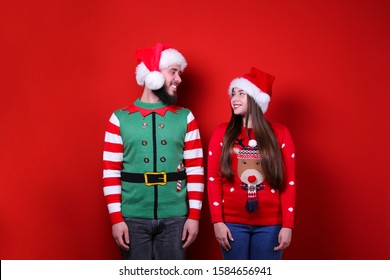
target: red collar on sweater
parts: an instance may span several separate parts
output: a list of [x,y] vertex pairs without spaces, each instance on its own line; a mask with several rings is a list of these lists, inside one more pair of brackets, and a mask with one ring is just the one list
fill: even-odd
[[122,110],[126,110],[130,112],[128,113],[131,114],[136,112],[140,112],[142,116],[143,117],[144,117],[154,112],[162,116],[165,116],[166,112],[169,111],[174,113],[177,114],[177,110],[181,109],[181,107],[175,105],[171,105],[165,106],[161,108],[152,109],[148,109],[136,106],[136,105],[133,104],[126,107]]

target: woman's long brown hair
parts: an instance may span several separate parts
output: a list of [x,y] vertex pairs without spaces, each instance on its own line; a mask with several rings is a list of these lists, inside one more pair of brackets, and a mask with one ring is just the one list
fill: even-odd
[[[248,108],[245,127],[247,127],[249,118],[252,118],[252,123],[255,136],[262,159],[261,163],[265,178],[272,187],[279,188],[282,183],[284,174],[282,157],[278,142],[274,133],[268,121],[265,119],[262,111],[251,96],[247,95],[248,101]],[[220,161],[220,169],[221,175],[229,181],[233,181],[234,176],[231,164],[231,155],[234,143],[241,132],[243,124],[243,120],[242,116],[234,115],[233,111],[225,134]]]

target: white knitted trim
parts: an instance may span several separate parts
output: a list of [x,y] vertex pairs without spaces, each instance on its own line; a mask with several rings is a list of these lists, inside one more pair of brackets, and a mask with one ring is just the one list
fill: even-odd
[[180,66],[180,70],[183,72],[187,65],[187,63],[185,59],[181,53],[174,49],[167,49],[163,51],[162,52],[159,65],[160,71],[164,69],[166,69],[171,65],[178,65]]
[[244,78],[240,77],[242,78],[237,78],[232,81],[229,87],[228,92],[230,96],[232,95],[232,91],[235,87],[239,88],[244,91],[255,100],[255,101],[260,107],[263,113],[267,112],[268,105],[270,101],[270,96],[266,93],[262,91],[256,86],[248,80]]

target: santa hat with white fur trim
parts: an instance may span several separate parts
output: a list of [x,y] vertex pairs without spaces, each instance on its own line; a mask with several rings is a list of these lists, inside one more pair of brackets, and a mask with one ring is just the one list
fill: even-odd
[[254,67],[252,67],[250,72],[240,77],[233,80],[230,85],[228,91],[230,96],[232,94],[232,90],[237,87],[244,91],[255,100],[255,101],[260,107],[264,114],[267,110],[271,95],[272,95],[272,85],[275,77]]
[[136,78],[137,84],[141,86],[145,86],[153,90],[160,89],[164,84],[164,78],[160,71],[167,68],[172,65],[179,65],[182,72],[188,66],[186,61],[182,54],[169,46],[161,45],[163,44],[159,43],[154,47],[142,49],[137,50],[135,56],[139,63],[136,68]]

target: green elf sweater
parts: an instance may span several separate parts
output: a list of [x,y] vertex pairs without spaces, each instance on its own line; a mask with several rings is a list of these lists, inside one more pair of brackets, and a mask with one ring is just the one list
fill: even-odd
[[[104,169],[103,174],[103,189],[111,219],[113,224],[123,221],[123,217],[151,219],[167,218],[187,215],[193,219],[199,219],[204,188],[203,177],[204,173],[203,164],[203,154],[199,131],[196,121],[190,110],[172,105],[168,107],[162,103],[144,103],[138,99],[132,105],[114,112],[109,121],[106,131],[103,158]],[[184,170],[188,177],[184,180],[170,181],[164,185],[154,184],[148,187],[145,182],[139,183],[134,183],[121,180],[121,173],[126,172],[143,174],[147,172],[177,172]]]

